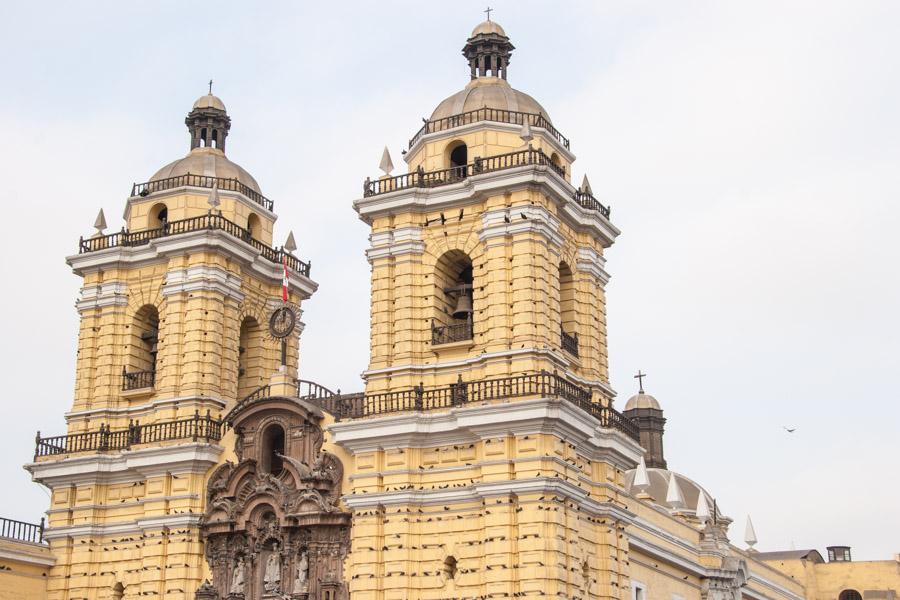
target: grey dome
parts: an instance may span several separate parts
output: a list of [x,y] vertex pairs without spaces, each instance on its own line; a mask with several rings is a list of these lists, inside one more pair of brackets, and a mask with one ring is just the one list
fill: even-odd
[[628,399],[624,409],[626,411],[634,409],[639,409],[645,408],[661,410],[659,402],[651,395],[641,392]]
[[189,174],[237,180],[256,192],[261,193],[260,187],[256,181],[245,169],[228,159],[222,151],[216,148],[204,147],[199,147],[192,149],[188,155],[172,162],[161,168],[151,177],[150,181],[155,181],[177,176]]
[[195,101],[192,108],[194,109],[211,108],[217,109],[222,111],[226,111],[225,105],[220,98],[211,94],[207,94],[200,97]]
[[[673,473],[682,493],[685,505],[682,509],[692,513],[696,509],[700,493],[704,494],[711,511],[714,504],[714,499],[704,488],[692,480],[681,474],[664,469],[654,468],[646,468],[650,485],[645,491],[653,498],[655,503],[666,508],[677,508],[666,502],[668,487],[670,477]],[[632,489],[636,469],[631,469],[624,474],[625,489],[630,493],[637,493],[637,489]]]
[[538,114],[542,114],[549,122],[550,118],[546,110],[531,96],[513,88],[504,80],[497,77],[480,77],[471,81],[463,90],[452,95],[441,102],[431,115],[430,120],[435,120],[482,108],[489,108]]

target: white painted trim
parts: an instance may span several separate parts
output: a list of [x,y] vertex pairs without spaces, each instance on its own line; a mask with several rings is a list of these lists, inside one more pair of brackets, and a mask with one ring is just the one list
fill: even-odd
[[76,309],[81,313],[93,309],[111,306],[127,306],[128,302],[128,290],[126,282],[116,281],[111,281],[96,284],[83,286],[80,291],[80,296],[76,303]]
[[[283,271],[282,264],[272,262],[262,257],[261,252],[242,240],[237,239],[221,230],[209,229],[168,236],[151,240],[145,245],[126,247],[120,246],[69,256],[66,260],[76,274],[83,277],[88,273],[114,266],[125,266],[132,268],[166,262],[170,257],[203,251],[225,253],[236,260],[269,285],[281,286]],[[297,272],[289,269],[290,286],[299,291],[302,298],[307,299],[316,291],[318,284]]]
[[[469,123],[455,127],[422,135],[408,150],[403,156],[404,160],[415,155],[423,144],[445,138],[449,139],[490,128],[506,130],[511,133],[517,134],[521,132],[522,126],[516,124],[482,120]],[[561,143],[554,138],[545,128],[535,126],[531,127],[533,133],[541,134],[541,140],[549,145],[569,163],[573,163],[576,159],[575,155]]]
[[245,296],[241,291],[242,282],[240,277],[216,265],[196,265],[183,269],[172,269],[167,271],[161,291],[163,296],[167,296],[198,291],[212,291],[234,299],[239,302],[243,302]]
[[[21,550],[5,548],[0,548],[0,559],[6,560],[10,560],[22,563],[50,567],[56,563],[56,557],[49,554],[42,555]],[[7,540],[3,538],[4,541],[11,541],[17,544],[25,544],[46,550],[48,550],[47,546],[14,540]]]
[[180,494],[178,495],[156,496],[144,497],[140,499],[132,500],[128,500],[121,502],[102,504],[80,504],[74,507],[69,507],[54,509],[49,509],[45,511],[48,516],[54,514],[70,514],[75,510],[81,511],[86,510],[114,510],[122,508],[138,506],[163,502],[170,502],[180,500],[198,500],[203,496],[200,494]]
[[109,407],[76,411],[71,411],[63,413],[68,423],[72,420],[95,415],[114,415],[134,417],[145,415],[169,405],[188,404],[203,404],[212,403],[224,410],[229,401],[220,397],[206,396],[181,396],[169,398],[159,399],[147,403],[121,408]]
[[202,515],[198,514],[178,514],[138,519],[121,523],[105,524],[97,524],[57,527],[45,529],[44,537],[48,540],[84,537],[103,537],[115,535],[144,534],[150,531],[166,528],[173,529],[195,528],[199,526]]
[[[677,568],[681,569],[697,576],[702,577],[706,575],[707,569],[697,561],[699,560],[681,556],[654,543],[633,533],[628,532],[629,547],[632,547],[653,558]],[[691,548],[692,553],[696,556],[699,552],[699,548]]]
[[25,464],[24,468],[31,473],[33,480],[51,489],[78,484],[105,484],[122,483],[170,474],[204,474],[217,463],[223,450],[222,446],[201,442],[192,442],[184,444],[128,450],[107,454],[86,454],[58,460],[47,460]]
[[579,247],[577,252],[576,265],[577,270],[583,272],[587,272],[597,279],[602,288],[610,281],[610,276],[605,269],[606,259],[598,252],[590,247]]
[[[791,600],[804,600],[804,596],[798,595],[784,587],[753,573],[748,566],[749,573],[747,579],[748,584],[753,583],[769,589],[782,596]],[[769,600],[767,597],[746,586],[742,587],[742,594],[761,600]]]
[[575,188],[561,176],[547,166],[526,165],[521,167],[507,169],[471,176],[456,183],[434,188],[409,188],[361,198],[354,201],[353,206],[363,221],[371,225],[374,219],[400,212],[414,212],[422,214],[437,210],[448,210],[469,205],[477,198],[523,189],[539,188],[562,208],[560,214],[570,226],[579,231],[586,231],[600,239],[605,247],[612,244],[620,231],[597,211],[591,211],[583,208],[573,200]]
[[479,233],[479,238],[483,243],[494,238],[501,238],[526,233],[533,233],[543,236],[554,246],[558,248],[564,246],[565,240],[560,233],[560,221],[545,208],[537,205],[523,205],[504,209],[493,210],[482,213],[482,229]]
[[463,439],[482,439],[512,435],[553,434],[574,444],[580,444],[589,460],[607,460],[625,468],[633,468],[643,451],[639,444],[618,430],[601,428],[595,418],[576,406],[564,400],[541,398],[454,408],[439,412],[405,412],[378,418],[335,422],[327,427],[332,441],[354,454],[390,449],[432,447],[459,442]]

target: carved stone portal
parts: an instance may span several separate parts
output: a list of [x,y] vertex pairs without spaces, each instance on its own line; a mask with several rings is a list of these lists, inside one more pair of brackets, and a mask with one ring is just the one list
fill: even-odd
[[323,415],[317,407],[296,398],[270,397],[246,404],[227,418],[235,432],[240,463],[224,463],[213,472],[207,487],[207,509],[200,526],[207,558],[214,580],[198,591],[197,598],[225,600],[348,600],[348,593],[343,574],[343,563],[349,548],[350,513],[338,508],[344,469],[337,457],[321,450],[323,435],[320,425]]

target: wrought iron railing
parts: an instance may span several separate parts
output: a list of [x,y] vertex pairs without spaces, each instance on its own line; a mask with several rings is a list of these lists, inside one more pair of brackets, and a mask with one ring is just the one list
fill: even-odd
[[152,370],[129,372],[123,366],[122,381],[122,389],[125,391],[148,388],[152,388],[155,383],[155,379],[156,371]]
[[577,189],[574,195],[574,200],[585,209],[599,211],[605,218],[610,219],[611,207],[603,205],[591,194]]
[[471,321],[458,323],[442,326],[436,326],[432,325],[432,345],[438,345],[473,339],[473,325]]
[[234,191],[238,192],[270,211],[274,208],[274,202],[235,178],[224,178],[190,174],[186,174],[143,183],[134,183],[131,195],[144,197],[156,192],[182,187],[198,187],[212,189],[214,182],[218,190]]
[[522,125],[527,120],[530,126],[544,129],[567,149],[571,148],[569,140],[558,131],[543,114],[522,112],[488,108],[482,108],[443,118],[427,121],[417,133],[409,140],[409,149],[423,136],[432,133],[446,130],[482,121],[489,121]]
[[421,167],[416,171],[392,177],[386,177],[375,180],[367,179],[364,183],[364,193],[365,197],[411,188],[433,188],[458,182],[474,175],[525,166],[545,166],[564,177],[565,173],[564,167],[557,165],[540,149],[530,149],[483,158],[476,157],[472,163],[440,170],[426,172]]
[[0,517],[0,538],[5,538],[24,542],[37,543],[42,543],[45,524],[44,517],[38,524],[19,521]]
[[285,262],[289,268],[307,277],[310,273],[310,263],[301,260],[288,253],[282,248],[273,248],[253,238],[249,229],[244,228],[224,217],[216,214],[208,214],[181,220],[168,222],[157,228],[131,232],[124,230],[111,234],[79,239],[79,253],[87,253],[115,247],[133,247],[147,244],[152,240],[180,234],[205,230],[215,230],[222,231],[249,244],[261,253],[264,258],[272,262],[279,263]]
[[36,436],[35,458],[47,456],[85,452],[97,452],[128,449],[135,445],[184,439],[214,441],[220,440],[222,435],[222,421],[212,418],[208,410],[205,416],[196,411],[193,417],[144,425],[137,421],[131,422],[126,429],[112,430],[109,425],[101,425],[97,431],[42,438],[39,431]]
[[561,345],[564,350],[576,357],[579,357],[578,338],[577,333],[573,334],[569,334],[563,330],[561,330]]

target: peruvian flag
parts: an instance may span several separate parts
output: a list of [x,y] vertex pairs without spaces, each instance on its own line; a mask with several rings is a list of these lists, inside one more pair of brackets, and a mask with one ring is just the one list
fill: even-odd
[[287,266],[287,258],[285,255],[283,258],[283,269],[282,292],[282,299],[284,303],[288,303],[289,274]]

